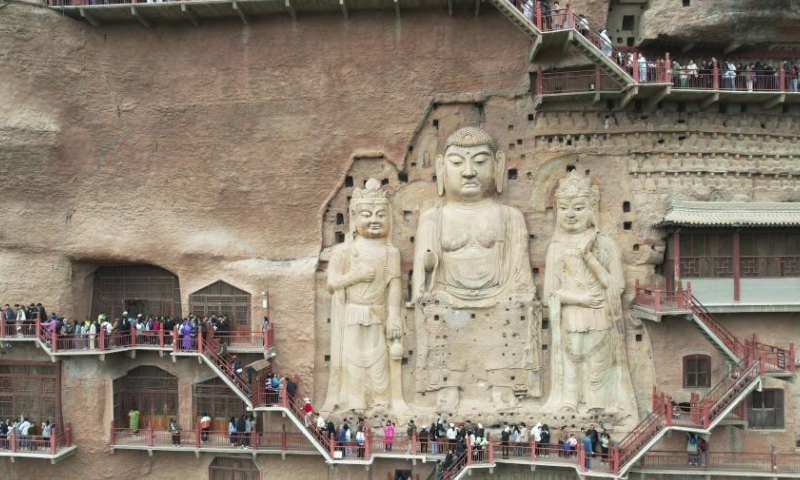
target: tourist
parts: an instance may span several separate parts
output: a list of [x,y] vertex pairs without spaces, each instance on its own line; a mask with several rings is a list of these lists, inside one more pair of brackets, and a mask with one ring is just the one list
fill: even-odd
[[45,420],[42,424],[41,429],[43,440],[44,447],[48,450],[50,449],[50,445],[51,437],[52,426],[49,420]]
[[201,440],[204,444],[208,442],[209,437],[209,433],[212,421],[211,417],[209,416],[207,412],[203,412],[202,416],[200,420],[201,434]]
[[565,23],[562,19],[562,16],[559,2],[557,0],[552,6],[551,11],[552,9],[552,15],[554,22],[553,28],[556,30],[560,30]]
[[584,466],[587,471],[591,468],[591,457],[593,456],[593,452],[592,439],[588,432],[583,432],[581,438],[582,443],[584,450],[585,464]]
[[532,427],[530,436],[535,443],[535,453],[538,457],[541,453],[542,445],[541,446],[542,439],[541,435],[542,431],[542,422],[537,422],[534,427]]
[[522,455],[522,450],[520,440],[520,430],[518,426],[514,425],[512,429],[511,436],[511,442],[514,446],[514,456],[518,457]]
[[641,82],[646,82],[648,78],[647,75],[647,61],[644,55],[640,53],[638,56],[637,64],[638,72],[638,80],[641,84]]
[[415,440],[417,427],[416,426],[413,419],[410,420],[406,431],[407,435],[407,452],[411,452],[412,448],[412,444]]
[[438,436],[438,424],[434,423],[431,423],[429,429],[429,440],[431,453],[434,455],[437,455],[439,451],[438,446],[439,437]]
[[386,424],[383,429],[384,437],[384,447],[385,451],[392,451],[392,447],[394,434],[394,426],[391,420],[387,420]]
[[542,26],[544,30],[552,30],[552,11],[548,0],[540,0],[540,7],[542,14],[543,22],[543,26]]
[[691,466],[699,466],[698,451],[698,442],[696,434],[688,431],[687,436],[687,444],[688,464]]
[[182,337],[182,346],[183,350],[193,350],[193,341],[191,335],[192,328],[188,317],[179,328],[178,332]]
[[168,429],[172,437],[172,442],[174,447],[180,447],[181,439],[181,427],[177,421],[170,417],[168,424]]
[[526,0],[523,6],[523,15],[529,20],[527,21],[533,22],[533,16],[534,4],[532,0]]
[[236,418],[233,416],[231,416],[228,425],[228,431],[230,443],[235,447],[239,446],[238,436],[236,426]]
[[699,464],[702,468],[706,466],[706,452],[708,448],[708,443],[706,439],[700,436],[698,444],[699,458]]
[[725,67],[722,75],[724,82],[724,88],[729,89],[735,89],[736,69],[735,65],[729,60],[725,62]]
[[511,430],[507,424],[503,430],[502,429],[501,436],[502,458],[507,459],[509,455],[509,443],[511,435]]
[[800,91],[800,70],[797,64],[792,65],[788,76],[790,83],[790,89],[792,92],[796,92]]
[[418,440],[420,448],[420,453],[425,454],[428,452],[428,446],[430,437],[427,425],[423,425],[420,431],[418,436]]
[[685,68],[686,74],[688,75],[688,79],[689,87],[694,88],[698,88],[698,68],[695,62],[691,58]]
[[609,448],[611,439],[610,436],[605,428],[603,428],[599,436],[600,447],[602,456],[601,459],[601,463],[605,463],[610,461],[608,453],[609,453]]
[[607,30],[603,29],[600,33],[601,41],[602,39],[601,46],[601,50],[603,54],[607,57],[611,58],[612,54],[612,43]]
[[29,420],[25,417],[21,417],[20,422],[17,427],[19,434],[20,438],[19,443],[21,449],[31,449],[30,433],[32,426]]
[[753,90],[755,75],[755,67],[751,62],[746,68],[744,72],[744,76],[746,85],[747,92],[752,92]]
[[357,446],[357,456],[359,459],[363,459],[365,454],[365,440],[366,440],[364,431],[364,427],[359,427],[355,438]]
[[543,424],[541,432],[541,452],[543,457],[549,457],[549,449],[551,437],[551,433],[549,428],[547,424]]
[[134,406],[128,413],[129,421],[129,428],[133,434],[137,434],[139,429],[139,423],[140,413],[137,407]]
[[591,451],[594,452],[597,450],[599,441],[599,435],[594,425],[590,424],[589,428],[586,433],[589,437],[591,441]]
[[518,437],[518,442],[522,451],[526,448],[530,446],[530,433],[524,421],[520,425]]

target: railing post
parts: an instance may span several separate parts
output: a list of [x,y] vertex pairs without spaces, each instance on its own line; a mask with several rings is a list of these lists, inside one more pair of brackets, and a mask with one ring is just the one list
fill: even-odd
[[598,92],[601,90],[601,73],[600,69],[599,64],[595,66],[595,91]]
[[714,59],[713,61],[712,59],[713,71],[713,86],[714,90],[719,90],[719,69],[718,64],[716,59]]
[[639,83],[639,73],[638,60],[639,54],[638,52],[634,52],[632,62],[633,79],[635,83]]
[[287,440],[286,425],[282,423],[281,434],[280,440],[281,438],[281,450],[286,452],[287,448]]
[[583,447],[583,443],[582,439],[580,439],[577,446],[578,452],[579,471],[583,472],[584,470],[585,472],[585,452]]
[[531,459],[532,463],[535,463],[536,461],[536,443],[535,439],[532,439],[531,442]]
[[535,9],[536,23],[537,28],[541,31],[542,29],[542,12],[541,1],[537,0]]
[[38,313],[35,322],[35,334],[37,339],[41,339],[42,334],[41,329],[41,322],[39,318],[39,317]]
[[10,436],[11,448],[11,452],[16,454],[17,450],[17,442],[16,429],[12,429],[12,431]]
[[269,326],[267,329],[263,330],[262,335],[263,333],[263,346],[265,351],[269,349]]
[[54,354],[57,350],[57,333],[58,332],[54,331],[51,334],[51,350]]
[[49,447],[50,453],[51,455],[55,455],[56,451],[56,441],[58,432],[56,427],[51,427],[51,435],[49,439]]
[[257,442],[258,440],[257,430],[254,425],[251,429],[250,436],[250,444],[251,448],[256,449],[258,448]]
[[620,451],[618,446],[615,446],[613,451],[614,457],[614,471],[615,475],[619,475],[620,465]]
[[652,389],[652,410],[655,411],[657,407],[657,389],[655,385],[654,385]]
[[164,333],[163,324],[159,330],[159,347],[163,348],[164,346],[164,337],[165,337]]
[[654,308],[656,312],[660,312],[661,294],[661,290],[657,289],[655,290],[654,291]]
[[670,53],[666,51],[665,56],[665,64],[664,68],[665,72],[665,82],[668,83],[672,83],[672,70]]
[[6,331],[6,325],[5,312],[1,310],[0,311],[0,339],[5,337]]
[[110,439],[110,443],[111,445],[115,445],[115,426],[113,420],[111,423]]
[[134,325],[131,325],[131,346],[136,346],[136,336],[137,330],[134,323]]
[[492,443],[488,443],[487,447],[488,453],[488,463],[493,464],[494,462],[494,446]]
[[197,345],[198,353],[202,354],[203,352],[203,336],[204,335],[201,334],[197,335]]
[[770,457],[771,471],[776,471],[777,469],[777,456],[776,454],[775,447],[774,444],[771,448]]
[[147,430],[148,438],[148,446],[152,448],[153,446],[153,430],[152,426],[148,426]]
[[371,435],[371,431],[368,427],[365,432],[365,438],[364,455],[364,459],[369,460],[371,455],[371,442],[372,440]]
[[789,346],[789,353],[788,357],[789,365],[789,369],[792,373],[796,372],[796,363],[795,352],[794,343],[790,341]]
[[177,352],[179,348],[178,328],[176,325],[173,329],[172,339],[173,345],[173,352]]
[[780,85],[779,91],[783,92],[786,90],[785,77],[785,68],[781,66],[779,66],[778,71],[778,77]]
[[105,350],[106,346],[105,348],[106,343],[105,336],[106,328],[102,326],[99,327],[100,330],[98,334],[98,343],[96,346],[98,350]]
[[473,462],[472,457],[472,452],[473,448],[472,443],[469,438],[468,436],[467,439],[467,460],[466,464],[470,466]]
[[417,452],[417,443],[416,430],[413,430],[411,439],[412,445],[412,455],[415,455]]
[[281,399],[283,407],[288,407],[288,393],[286,384],[284,383],[281,388]]
[[709,399],[705,398],[703,402],[703,425],[705,429],[708,429],[710,421],[709,416],[709,405],[707,401]]
[[335,457],[335,438],[333,433],[332,432],[329,436],[329,454],[332,461]]
[[543,91],[543,70],[541,64],[537,67],[536,91],[536,93],[541,96],[544,92]]
[[200,423],[196,421],[195,426],[195,447],[199,449],[201,444],[200,427]]
[[672,397],[668,396],[666,400],[666,411],[667,417],[666,422],[667,426],[671,426],[672,425],[673,417],[673,412]]

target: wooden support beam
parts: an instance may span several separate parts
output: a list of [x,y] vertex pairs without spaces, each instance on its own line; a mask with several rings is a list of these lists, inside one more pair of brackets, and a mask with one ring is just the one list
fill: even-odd
[[481,0],[475,0],[475,8],[474,13],[476,17],[479,16],[480,10]]
[[152,26],[151,25],[150,21],[145,18],[141,13],[141,12],[136,9],[136,7],[132,6],[131,7],[131,13],[145,28],[149,28]]
[[448,0],[448,12],[451,17],[453,14],[453,0]]
[[627,90],[620,101],[619,110],[624,110],[636,96],[639,93],[638,86],[633,86]]
[[186,4],[181,4],[181,11],[186,18],[191,21],[192,24],[197,27],[200,25],[200,21],[198,17],[192,12]]
[[291,4],[290,0],[285,0],[285,6],[289,13],[291,17],[292,21],[297,21],[296,15],[296,11],[295,10]]
[[528,51],[527,58],[528,63],[533,62],[541,46],[542,42],[542,35],[537,35]]
[[396,15],[399,19],[400,15],[400,11],[399,0],[394,0],[394,6]]
[[348,13],[347,6],[345,2],[345,0],[339,0],[339,4],[340,4],[343,16],[346,20],[348,17]]
[[705,109],[711,105],[719,101],[719,93],[717,92],[708,96],[700,103],[700,107],[701,109]]
[[768,110],[780,104],[784,104],[786,96],[785,93],[780,93],[782,94],[777,95],[766,102],[762,106],[763,109]]
[[91,14],[84,9],[80,7],[80,13],[81,17],[85,19],[88,23],[98,29],[101,25],[99,21]]
[[233,1],[232,6],[232,7],[237,13],[240,18],[245,25],[249,24],[248,23],[248,18],[241,5],[240,5],[235,1]]
[[646,112],[650,112],[654,110],[661,101],[670,93],[671,89],[671,85],[668,85],[656,92],[647,102],[644,109]]

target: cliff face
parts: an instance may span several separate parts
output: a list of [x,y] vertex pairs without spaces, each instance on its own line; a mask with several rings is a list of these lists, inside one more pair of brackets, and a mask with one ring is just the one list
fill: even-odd
[[797,48],[800,38],[797,33],[797,26],[800,22],[800,3],[796,0],[777,0],[766,2],[755,0],[690,0],[689,6],[682,6],[682,2],[670,0],[651,0],[642,15],[639,33],[639,39],[645,42],[656,40],[682,45],[690,44],[703,44],[716,47],[723,47],[747,44],[753,45],[764,44],[792,43]]

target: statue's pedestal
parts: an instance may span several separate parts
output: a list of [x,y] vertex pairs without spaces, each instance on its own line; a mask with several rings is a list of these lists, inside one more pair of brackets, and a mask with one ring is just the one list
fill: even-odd
[[507,296],[493,306],[486,308],[471,308],[455,307],[447,293],[440,292],[420,298],[416,305],[415,318],[417,330],[422,335],[421,350],[417,361],[416,388],[418,394],[437,394],[437,407],[455,411],[459,404],[484,404],[498,408],[515,406],[519,398],[541,397],[540,366],[540,351],[541,309],[532,294]]

